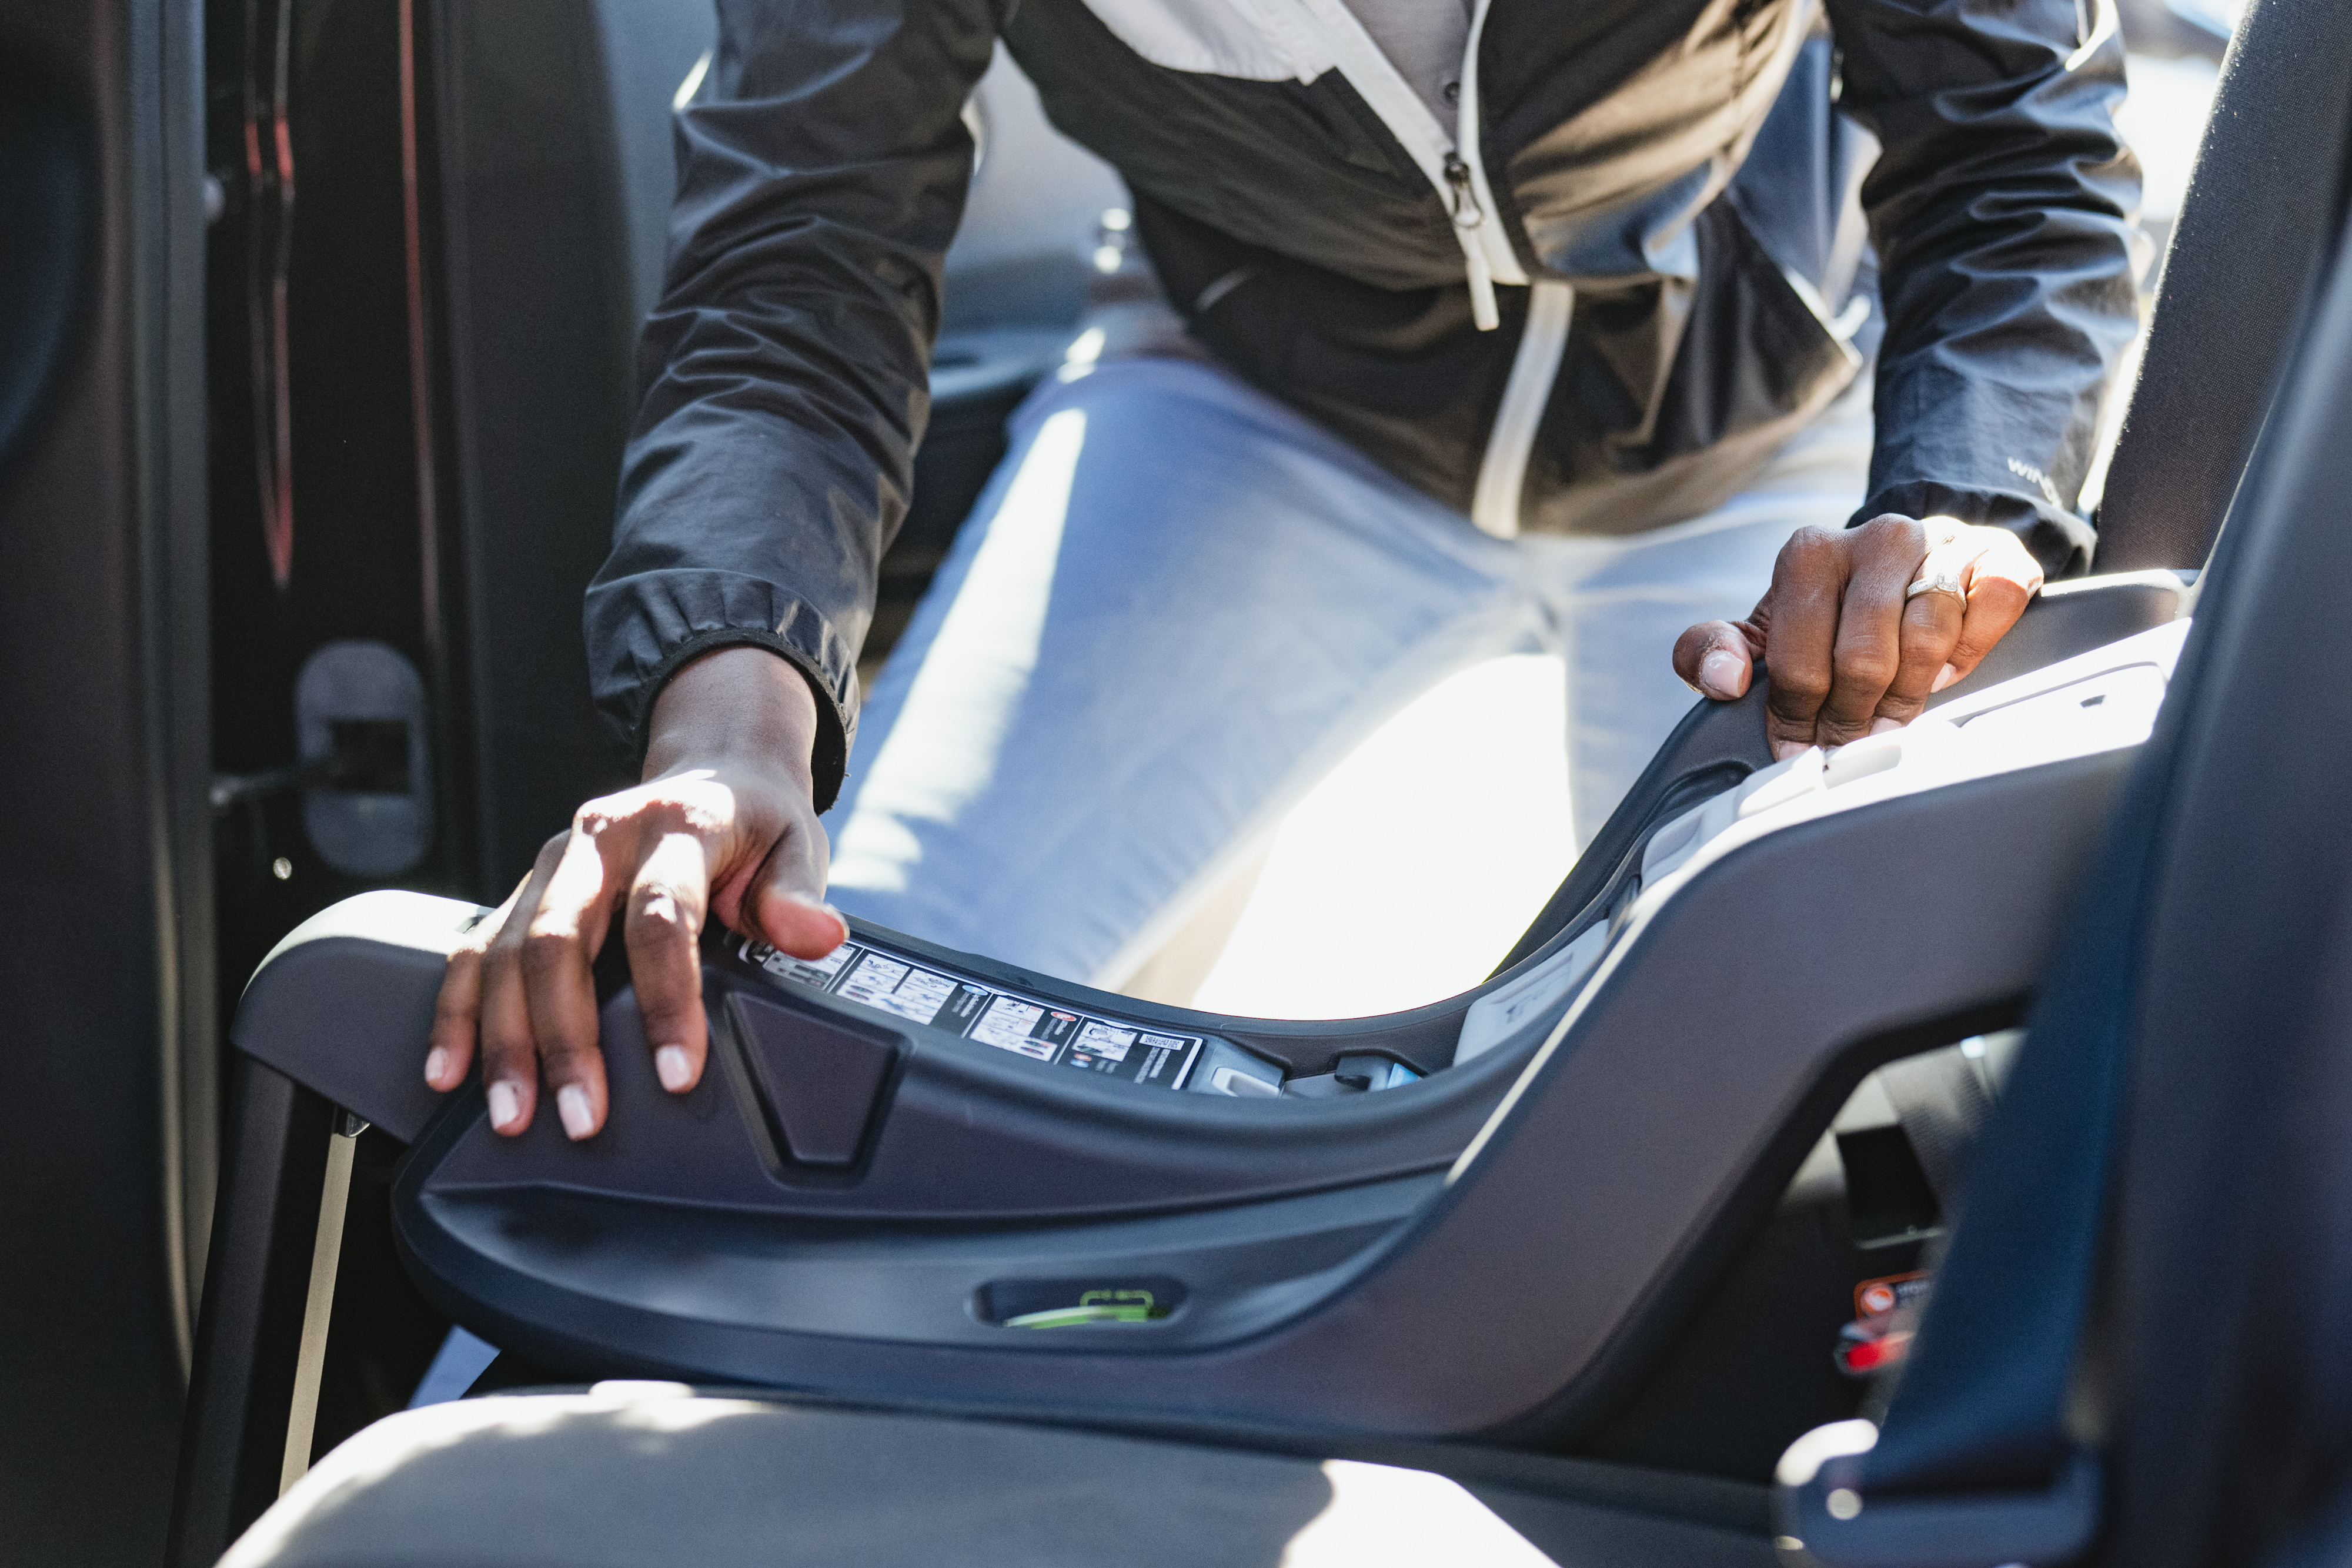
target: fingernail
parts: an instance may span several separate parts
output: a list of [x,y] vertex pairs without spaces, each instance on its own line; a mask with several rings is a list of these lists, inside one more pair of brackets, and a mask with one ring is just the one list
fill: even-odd
[[673,1092],[682,1092],[688,1088],[691,1078],[691,1069],[688,1053],[681,1045],[673,1044],[661,1047],[655,1052],[655,1062],[658,1078],[664,1088]]
[[1867,733],[1874,736],[1887,733],[1902,727],[1902,722],[1887,716],[1879,716],[1873,721]]
[[1940,692],[1952,684],[1959,677],[1955,665],[1947,663],[1942,667],[1931,685],[1931,693]]
[[514,1085],[505,1082],[492,1083],[488,1092],[488,1109],[493,1127],[502,1131],[519,1124],[520,1115],[520,1095]]
[[1809,748],[1807,743],[1790,740],[1780,740],[1770,743],[1775,760],[1786,760],[1801,755]]
[[583,1087],[576,1084],[562,1087],[557,1095],[559,1116],[568,1137],[575,1141],[588,1137],[593,1131],[592,1111],[589,1097]]
[[436,1047],[429,1051],[424,1065],[424,1075],[428,1084],[437,1087],[446,1069],[447,1056],[445,1049]]
[[1717,649],[1705,655],[1700,667],[1700,684],[1706,694],[1719,700],[1732,700],[1738,697],[1742,662],[1727,650]]

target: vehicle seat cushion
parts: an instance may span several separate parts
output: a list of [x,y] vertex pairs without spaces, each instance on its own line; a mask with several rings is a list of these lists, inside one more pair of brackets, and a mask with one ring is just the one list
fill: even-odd
[[689,1562],[705,1568],[857,1564],[887,1568],[1214,1565],[1446,1564],[1448,1568],[1538,1568],[1553,1561],[1458,1483],[1425,1470],[1228,1450],[1066,1429],[693,1395],[679,1385],[606,1385],[587,1393],[480,1397],[397,1414],[359,1433],[325,1458],[223,1558],[221,1568],[601,1568]]

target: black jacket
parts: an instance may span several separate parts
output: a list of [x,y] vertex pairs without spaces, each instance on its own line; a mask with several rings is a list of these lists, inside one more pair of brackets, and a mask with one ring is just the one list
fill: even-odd
[[2136,324],[2131,248],[2138,172],[2111,119],[2125,87],[2112,0],[1480,0],[1456,124],[1443,125],[1367,57],[1337,0],[719,0],[720,43],[699,95],[678,117],[681,178],[666,289],[641,350],[649,388],[625,461],[614,551],[587,595],[587,634],[598,705],[636,746],[652,697],[685,659],[730,643],[766,645],[802,666],[820,691],[819,805],[837,790],[857,703],[855,670],[883,551],[904,514],[940,308],[941,259],[961,216],[972,149],[959,111],[1002,37],[1061,129],[1120,169],[1158,277],[1200,340],[1235,371],[1292,402],[1488,530],[1622,534],[1698,515],[1727,497],[1877,355],[1877,443],[1864,516],[1942,514],[2015,528],[2053,574],[2083,565],[2094,536],[2074,510],[2111,367]]

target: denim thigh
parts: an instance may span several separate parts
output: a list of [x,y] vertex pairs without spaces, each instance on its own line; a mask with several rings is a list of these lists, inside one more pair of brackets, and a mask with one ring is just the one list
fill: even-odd
[[1483,655],[1537,644],[1540,615],[1520,581],[1521,553],[1387,474],[1305,418],[1216,368],[1185,360],[1118,360],[1040,391],[1014,417],[1012,447],[866,702],[842,798],[824,821],[833,837],[832,897],[843,908],[917,936],[1083,981],[1116,982],[1347,748],[1427,685]]

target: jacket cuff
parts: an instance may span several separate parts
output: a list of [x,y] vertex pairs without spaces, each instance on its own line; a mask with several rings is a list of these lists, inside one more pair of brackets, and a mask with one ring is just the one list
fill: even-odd
[[774,584],[736,572],[679,570],[648,572],[591,587],[586,600],[585,618],[593,700],[625,747],[633,770],[641,769],[647,743],[646,722],[658,694],[681,667],[702,654],[729,646],[764,647],[791,664],[809,684],[819,715],[812,758],[813,804],[820,814],[834,804],[843,782],[860,700],[853,648],[818,611]]
[[2052,581],[2088,571],[2097,538],[2093,525],[2075,513],[2052,503],[2047,497],[2019,490],[1957,486],[1930,481],[1914,481],[1891,486],[1874,492],[1846,525],[1857,527],[1888,512],[1912,517],[1951,517],[1966,524],[2003,528],[2018,535]]

